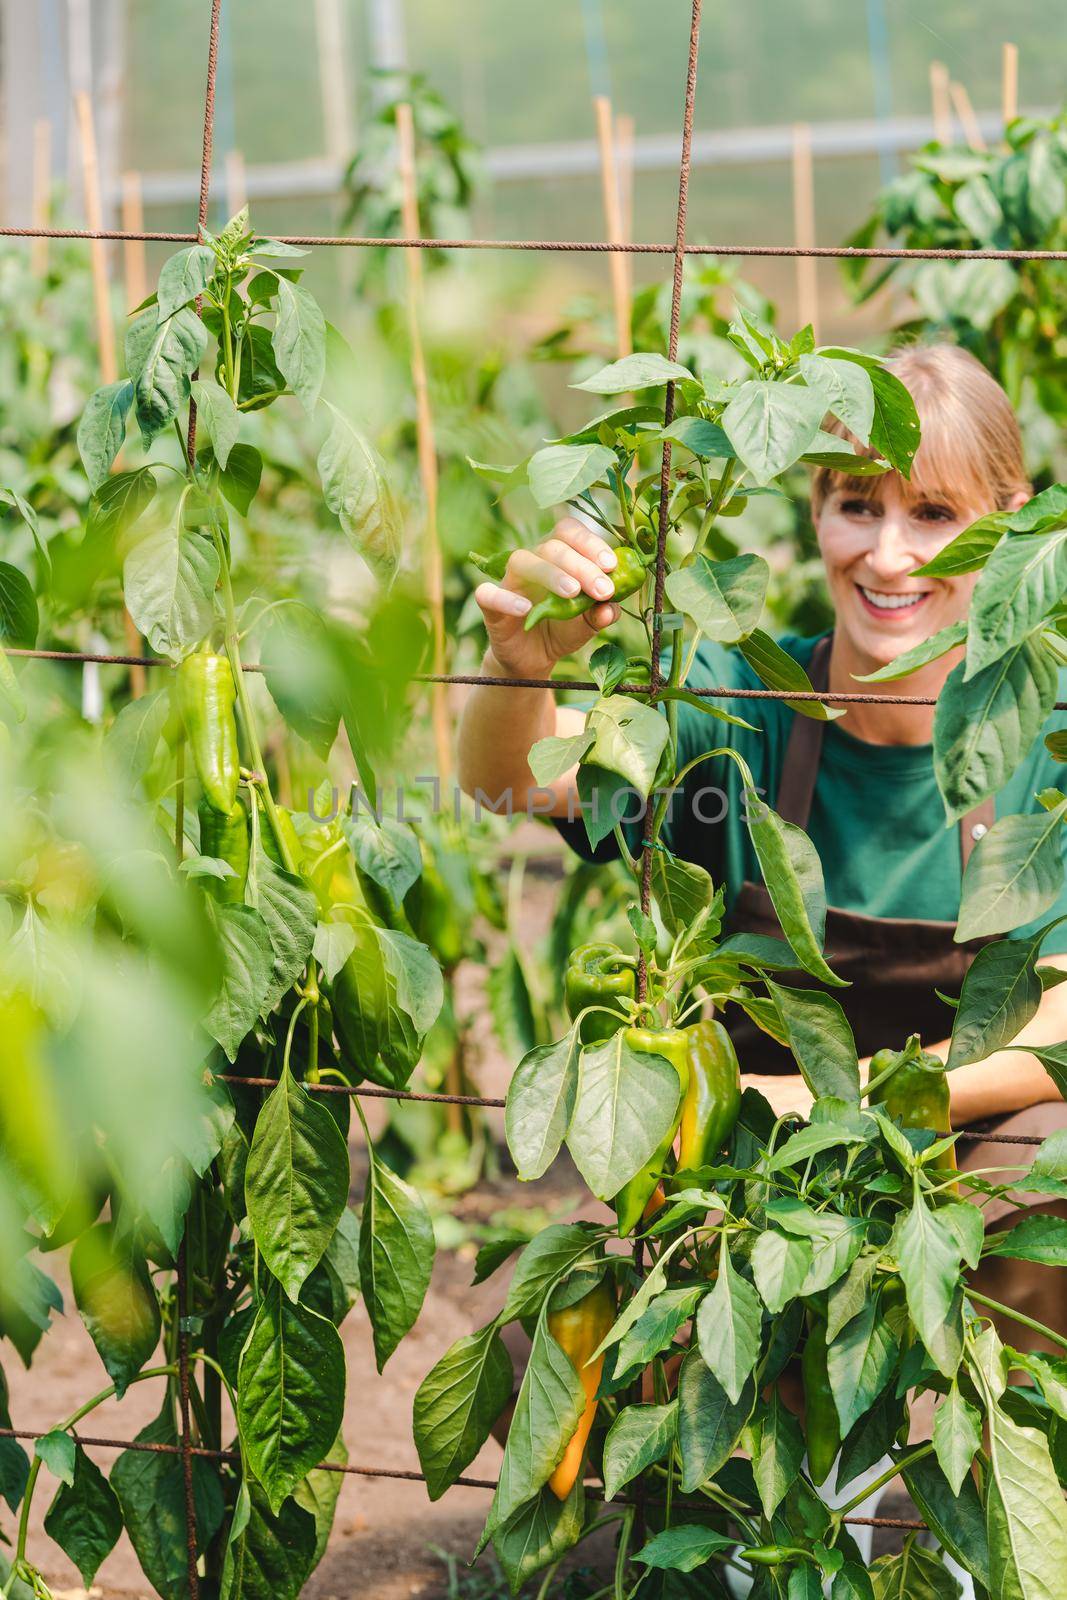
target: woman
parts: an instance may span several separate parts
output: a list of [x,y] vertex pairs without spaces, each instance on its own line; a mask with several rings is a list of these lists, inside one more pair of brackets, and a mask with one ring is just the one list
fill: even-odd
[[[975,950],[954,943],[963,864],[995,816],[1037,810],[1036,792],[1060,784],[1061,772],[1039,739],[1002,793],[948,830],[932,764],[933,708],[893,703],[893,695],[936,697],[962,653],[959,648],[903,680],[881,685],[889,704],[850,706],[839,722],[815,722],[774,701],[749,701],[743,711],[759,732],[717,724],[709,742],[706,717],[683,706],[679,722],[679,766],[713,742],[731,741],[749,763],[757,787],[785,818],[808,830],[822,860],[828,906],[825,947],[828,961],[852,986],[835,992],[851,1021],[862,1057],[919,1033],[925,1048],[945,1057],[952,1015],[934,991],[957,994]],[[977,574],[934,579],[911,575],[975,519],[996,510],[1015,510],[1030,497],[1018,425],[1004,391],[974,358],[952,345],[909,348],[889,364],[916,400],[923,436],[910,482],[893,473],[855,479],[820,468],[813,482],[812,511],[835,617],[833,630],[817,639],[785,638],[781,645],[807,669],[815,687],[843,691],[949,624],[966,618]],[[483,583],[476,592],[489,635],[485,674],[539,679],[618,618],[611,596],[612,550],[595,531],[567,517],[536,550],[514,552],[502,583]],[[664,838],[675,852],[704,866],[725,887],[729,928],[780,934],[748,835],[735,763],[722,757],[699,765],[676,800]],[[467,701],[460,732],[460,771],[464,789],[494,795],[510,789],[517,808],[535,788],[527,757],[538,738],[579,733],[585,713],[557,705],[550,690],[477,687]],[[1006,1049],[950,1075],[953,1126],[1044,1136],[1067,1123],[1067,1109],[1036,1055]],[[813,1099],[788,1053],[730,1008],[723,1020],[735,1039],[746,1085],[759,1089],[777,1113],[808,1113]],[[1007,1261],[983,1265],[983,1289],[1046,1322],[1066,1323],[1059,1278],[1053,1270]],[[689,684],[760,687],[740,653],[703,642]],[[531,598],[546,589],[563,595],[584,591],[601,602],[577,619],[522,631]],[[1067,1039],[1067,984],[1046,989],[1038,1012],[1015,1043],[1048,1044]],[[551,816],[576,849],[587,852],[578,810],[574,770],[551,787]],[[967,1143],[959,1153],[967,1166],[1005,1165],[1012,1146]],[[1042,952],[1047,964],[1067,968],[1066,922],[1046,936]],[[1067,887],[1039,924],[1067,914]],[[1006,1203],[986,1216],[987,1224],[1019,1215]],[[1057,713],[1048,728],[1067,725]]]

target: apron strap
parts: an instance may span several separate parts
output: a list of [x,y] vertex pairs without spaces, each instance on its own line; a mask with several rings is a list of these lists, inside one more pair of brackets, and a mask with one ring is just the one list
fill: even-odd
[[[794,711],[785,753],[783,771],[775,807],[783,819],[806,830],[809,822],[814,791],[821,755],[825,723]],[[993,797],[988,797],[959,820],[961,871],[965,870],[975,845],[991,828],[995,820],[995,802]],[[817,641],[810,660],[808,674],[813,689],[821,693],[828,688],[832,636],[831,632]]]

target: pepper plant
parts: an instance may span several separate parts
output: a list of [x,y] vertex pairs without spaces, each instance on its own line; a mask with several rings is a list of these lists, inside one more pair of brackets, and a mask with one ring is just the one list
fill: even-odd
[[[687,686],[699,637],[736,647],[769,688],[804,691],[807,676],[759,626],[769,577],[758,555],[720,552],[718,523],[799,463],[827,462],[848,472],[910,471],[920,432],[911,396],[877,359],[843,348],[816,349],[809,328],[788,343],[745,314],[730,332],[749,374],[725,383],[648,352],[613,363],[578,387],[611,397],[673,382],[679,411],[665,428],[650,404],[619,406],[513,469],[500,469],[503,483],[526,481],[543,508],[565,504],[592,520],[642,576],[628,603],[646,631],[650,654],[629,656],[609,638],[590,657],[598,692],[580,735],[542,739],[529,756],[534,780],[547,785],[575,766],[591,843],[613,832],[634,878],[630,942],[584,944],[568,961],[569,1032],[519,1061],[507,1096],[506,1135],[520,1178],[540,1178],[565,1146],[594,1198],[613,1207],[616,1221],[553,1224],[523,1248],[498,1316],[451,1347],[415,1396],[415,1436],[431,1497],[440,1496],[472,1460],[512,1400],[512,1364],[500,1330],[518,1321],[530,1340],[485,1532],[516,1590],[600,1527],[616,1531],[615,1579],[598,1592],[618,1600],[752,1593],[759,1600],[881,1600],[912,1593],[952,1600],[960,1588],[938,1554],[907,1538],[903,1552],[867,1563],[847,1520],[875,1488],[900,1475],[940,1548],[973,1575],[979,1593],[1033,1600],[1054,1594],[1067,1558],[1061,1431],[1067,1419],[1067,1340],[981,1294],[968,1277],[984,1255],[1020,1256],[1067,1264],[1067,1223],[1041,1218],[986,1238],[981,1207],[1009,1190],[997,1168],[969,1173],[961,1193],[947,1114],[946,1065],[918,1045],[877,1054],[866,1082],[823,946],[825,899],[821,866],[809,838],[760,799],[736,750],[714,745],[714,729],[735,715]],[[723,932],[723,893],[700,866],[673,856],[661,836],[670,794],[710,754],[738,764],[753,844],[781,926],[781,938]],[[1036,941],[992,944],[972,969],[956,1009],[948,1067],[986,1055],[1016,990],[1032,1013],[1043,982]],[[736,1007],[789,1050],[816,1100],[809,1118],[775,1117],[759,1093],[738,1091],[742,1067],[716,1014]],[[1054,1135],[1013,1192],[1065,1193],[1064,1144]],[[684,700],[708,717],[708,750],[679,766],[675,709]],[[644,844],[614,818],[611,799],[634,789],[646,799]],[[987,519],[985,548],[1038,551],[1010,519]],[[911,1411],[924,1393],[936,1401],[931,1438],[910,1440]],[[666,533],[665,612],[656,619],[651,558]],[[799,1367],[805,1402],[803,1421],[778,1383]],[[1044,630],[1051,625],[1021,601],[1015,630]],[[666,440],[673,446],[668,475],[646,456]],[[846,426],[857,446],[821,428],[828,412]],[[837,716],[817,702],[796,702],[797,715]],[[994,787],[1001,770],[987,757],[977,782]],[[1030,1351],[1035,1329],[1059,1355]],[[1030,737],[1041,724],[1022,687]],[[650,856],[651,903],[637,892]],[[653,677],[651,649],[662,638],[661,676]],[[1018,1335],[1004,1344],[991,1310]]]
[[[24,1220],[28,1249],[72,1243],[73,1294],[112,1383],[41,1439],[32,1466],[16,1441],[0,1441],[0,1479],[18,1527],[3,1593],[48,1592],[26,1541],[41,1460],[63,1480],[45,1520],[88,1584],[125,1527],[150,1585],[167,1600],[187,1595],[182,1464],[177,1454],[124,1452],[106,1479],[70,1435],[98,1403],[140,1381],[158,1382],[160,1409],[141,1441],[176,1443],[179,1339],[188,1336],[194,1443],[224,1455],[197,1457],[193,1469],[202,1593],[227,1597],[296,1596],[324,1549],[341,1480],[319,1464],[344,1462],[345,1361],[338,1326],[361,1295],[380,1370],[417,1318],[433,1265],[434,1235],[423,1201],[366,1142],[368,1166],[359,1215],[350,1206],[347,1137],[352,1085],[367,1079],[391,1089],[406,1085],[443,1000],[440,967],[416,932],[422,855],[413,829],[387,815],[374,776],[403,718],[404,689],[422,659],[426,627],[401,578],[399,521],[377,456],[343,409],[351,353],[301,281],[300,251],[254,233],[243,212],[219,234],[180,251],[162,266],[156,293],[129,320],[125,377],[91,396],[77,433],[91,494],[87,525],[121,556],[125,604],[152,650],[169,663],[151,692],[125,706],[100,742],[103,769],[120,771],[141,822],[108,840],[119,950],[142,930],[123,882],[152,870],[166,891],[153,943],[189,946],[203,970],[183,1068],[194,1104],[196,1139],[175,1125],[161,1183],[121,1183],[125,1147],[109,1148],[107,1118],[96,1115],[105,1176],[72,1208],[30,1189]],[[258,489],[262,460],[246,435],[248,414],[294,397],[323,437],[318,462],[325,502],[381,582],[360,626],[238,587],[237,536]],[[56,910],[30,886],[7,879],[5,891],[24,902],[31,932],[4,950],[5,985],[19,972],[31,1019],[47,994]],[[278,764],[264,753],[265,725],[277,751],[279,714],[285,737],[319,779],[312,805],[289,808],[277,798]],[[17,1331],[58,1296],[50,1277],[35,1267],[23,1297],[5,1295],[1,1325],[28,1360],[33,1344]],[[340,804],[327,763],[342,723],[358,769],[361,804]],[[244,667],[250,633],[267,688]],[[184,1304],[174,1289],[179,1254],[186,1270]],[[108,916],[104,897],[82,915]]]

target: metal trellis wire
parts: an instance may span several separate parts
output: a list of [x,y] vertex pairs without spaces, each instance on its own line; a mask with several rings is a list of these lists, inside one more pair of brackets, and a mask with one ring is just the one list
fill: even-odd
[[[553,253],[654,255],[673,257],[672,301],[668,355],[676,359],[684,265],[687,257],[811,257],[844,260],[981,260],[1067,262],[1067,250],[907,249],[885,246],[864,247],[689,243],[686,238],[689,169],[702,0],[692,0],[675,242],[632,242],[308,235],[278,235],[285,243],[306,247],[536,251]],[[199,1600],[199,1584],[192,1465],[196,1457],[239,1464],[239,1454],[194,1444],[191,1428],[187,1270],[183,1245],[177,1259],[180,1444],[168,1444],[71,1433],[80,1445],[178,1455],[183,1467],[190,1600]],[[222,0],[211,0],[197,232],[3,226],[0,237],[190,244],[203,240],[207,222],[214,132],[214,107]],[[692,690],[692,694],[713,699],[762,699],[831,704],[936,704],[934,698],[860,691],[839,693],[712,687]],[[503,1109],[504,1099],[423,1092],[366,1085],[318,1084],[306,1084],[309,1092]],[[654,643],[650,684],[621,685],[630,694],[657,696],[663,687],[660,659],[666,536],[666,495],[661,495],[655,571]],[[172,666],[162,657],[11,647],[6,654],[19,658],[126,666]],[[518,679],[483,675],[419,675],[417,682],[594,691],[595,682],[575,678]],[[318,1469],[358,1477],[424,1482],[421,1471],[323,1462]],[[1038,1137],[962,1130],[958,1138],[1014,1145],[1040,1145]],[[849,1516],[845,1523],[908,1530],[924,1529],[924,1522],[902,1518]],[[643,842],[642,903],[647,911],[650,901],[650,813]],[[279,1080],[218,1073],[216,1081],[253,1088],[272,1089]],[[0,1428],[0,1438],[36,1440],[49,1430]],[[461,1475],[455,1486],[495,1490],[495,1480]],[[195,449],[196,409],[190,402],[187,447],[191,457]],[[670,476],[671,444],[663,442],[661,482]],[[673,416],[674,385],[666,385],[665,422]],[[262,672],[261,663],[244,664],[245,671]],[[1056,702],[1056,709],[1067,710],[1067,702]]]

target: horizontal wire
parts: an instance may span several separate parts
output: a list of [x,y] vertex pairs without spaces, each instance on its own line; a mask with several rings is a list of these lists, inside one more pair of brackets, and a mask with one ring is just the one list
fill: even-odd
[[[598,240],[537,240],[329,235],[273,235],[280,242],[304,248],[355,248],[432,249],[675,256],[676,245],[660,242],[629,242]],[[1067,262],[1067,251],[1032,249],[975,249],[776,245],[688,243],[682,247],[686,256],[765,257],[894,260],[973,260]],[[0,237],[139,242],[196,243],[199,235],[189,232],[138,232],[115,229],[48,228],[0,226]]]
[[[183,1455],[182,1445],[84,1435],[71,1429],[66,1432],[80,1446],[131,1450],[156,1454]],[[310,1469],[367,1478],[381,1478],[411,1482],[426,1482],[425,1474],[416,1470],[353,1465],[325,1461]],[[843,1522],[874,1526],[924,1529],[927,1524],[900,1519],[845,1517]],[[188,1453],[197,1457],[240,1464],[240,1453],[192,1445]],[[497,1480],[461,1475],[449,1485],[494,1491],[498,1488]],[[0,1438],[35,1440],[45,1437],[50,1430],[38,1431],[0,1427]],[[707,1505],[705,1501],[675,1498],[675,1504],[698,1506]],[[629,1497],[616,1496],[613,1504],[635,1504]],[[603,1492],[595,1489],[588,1492],[592,1498],[601,1499]]]

